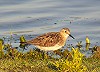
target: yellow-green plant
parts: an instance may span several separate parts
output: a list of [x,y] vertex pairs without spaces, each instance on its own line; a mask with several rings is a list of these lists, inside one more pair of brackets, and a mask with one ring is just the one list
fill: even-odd
[[86,50],[88,50],[90,46],[90,38],[89,40],[88,36],[86,36]]
[[0,39],[0,58],[2,58],[4,54],[3,49],[4,48],[3,41],[4,40]]
[[97,68],[94,68],[92,72],[99,72],[100,71],[100,67],[95,67]]
[[86,48],[85,46],[86,50],[89,50],[90,44],[88,43],[86,43]]
[[22,36],[24,35],[20,36],[20,46],[18,47],[25,49],[26,44],[26,40],[24,36]]
[[72,59],[72,57],[69,50],[67,49],[68,48],[64,49],[64,51],[59,50],[61,49],[54,51],[55,54],[60,56],[60,58],[68,59]]
[[74,49],[73,47],[71,52],[70,52],[72,56],[72,60],[64,59],[66,60],[62,59],[61,59],[58,61],[50,63],[52,64],[61,72],[84,72],[88,69],[87,68],[84,64],[83,66],[82,59],[84,55],[83,54],[79,52],[78,48]]
[[86,43],[89,44],[90,44],[90,38],[89,40],[88,36],[86,36]]
[[22,36],[24,35],[20,36],[20,42],[23,42],[21,43],[26,42],[26,40],[24,36]]
[[4,40],[0,39],[0,50],[1,52],[4,47],[3,42],[3,41]]

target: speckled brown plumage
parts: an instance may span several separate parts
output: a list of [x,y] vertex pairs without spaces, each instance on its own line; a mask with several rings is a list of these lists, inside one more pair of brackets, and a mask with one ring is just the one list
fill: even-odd
[[53,46],[58,43],[61,44],[63,43],[63,39],[62,41],[63,37],[62,34],[61,36],[59,32],[49,32],[51,33],[47,33],[37,37],[36,38],[29,41],[27,43],[35,45],[44,46],[46,47]]

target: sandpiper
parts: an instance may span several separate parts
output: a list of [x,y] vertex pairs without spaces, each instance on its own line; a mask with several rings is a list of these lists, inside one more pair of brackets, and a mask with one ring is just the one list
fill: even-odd
[[70,34],[70,30],[67,28],[63,28],[59,31],[61,32],[52,32],[46,33],[35,38],[26,42],[29,44],[30,44],[34,45],[41,50],[48,51],[53,51],[61,48],[65,45],[66,41],[66,40],[68,37],[69,36],[73,38],[74,40],[74,37]]

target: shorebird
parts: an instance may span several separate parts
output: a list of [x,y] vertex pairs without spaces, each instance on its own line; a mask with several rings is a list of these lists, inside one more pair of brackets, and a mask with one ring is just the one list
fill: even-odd
[[74,37],[70,34],[70,30],[67,28],[63,28],[58,32],[52,32],[46,33],[42,35],[38,36],[35,38],[26,42],[29,44],[31,44],[35,46],[41,50],[46,51],[52,51],[57,50],[63,47],[65,44],[68,37],[69,36],[73,38],[74,40]]

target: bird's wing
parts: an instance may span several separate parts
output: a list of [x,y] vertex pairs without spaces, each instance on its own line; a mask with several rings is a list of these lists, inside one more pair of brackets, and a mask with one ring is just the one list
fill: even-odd
[[34,39],[31,40],[26,43],[32,44],[38,46],[45,46],[46,47],[53,46],[58,43],[61,38],[61,36],[59,34],[61,33],[57,32],[49,32],[51,33],[47,33],[39,36]]

